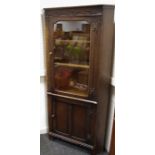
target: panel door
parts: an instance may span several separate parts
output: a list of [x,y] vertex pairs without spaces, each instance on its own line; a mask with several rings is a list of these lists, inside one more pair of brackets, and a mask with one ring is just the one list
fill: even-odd
[[89,144],[93,144],[94,140],[95,130],[96,125],[95,120],[96,111],[95,106],[91,105],[86,105],[88,106],[82,105],[73,105],[72,112],[72,131],[71,136],[76,139],[87,143]]
[[91,104],[87,104],[80,102],[69,100],[57,98],[55,98],[53,104],[52,120],[53,124],[53,132],[54,132],[61,135],[69,137],[76,140],[90,144],[93,144],[95,131],[95,122],[96,110],[96,106],[95,106]]
[[80,139],[80,140],[84,141],[86,140],[87,128],[86,124],[87,122],[87,108],[85,106],[73,105],[72,110],[72,136],[76,138],[76,139]]
[[57,100],[54,99],[53,102],[52,106],[53,105],[52,119],[53,131],[59,134],[61,134],[65,136],[69,136],[69,104],[66,103],[61,101]]

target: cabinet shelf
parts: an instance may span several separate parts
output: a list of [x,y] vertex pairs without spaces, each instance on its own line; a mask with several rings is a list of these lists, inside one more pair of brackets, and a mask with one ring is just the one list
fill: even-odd
[[86,91],[79,91],[75,89],[68,89],[66,90],[55,90],[55,92],[60,93],[62,93],[70,95],[75,95],[81,97],[88,97],[88,92]]
[[59,39],[55,39],[56,46],[57,45],[61,43],[90,43],[90,41],[84,40],[67,40]]
[[55,63],[56,66],[71,67],[76,68],[89,69],[90,68],[89,65],[78,64],[66,63]]
[[50,92],[47,92],[48,95],[50,95],[63,98],[67,99],[76,100],[74,101],[79,101],[87,103],[91,103],[96,105],[99,103],[97,101],[93,100],[92,100],[81,98],[69,96],[59,94]]

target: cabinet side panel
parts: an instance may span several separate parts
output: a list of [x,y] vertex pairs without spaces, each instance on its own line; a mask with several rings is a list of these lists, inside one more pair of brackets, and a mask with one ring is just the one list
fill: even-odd
[[111,79],[112,73],[112,67],[114,52],[114,9],[110,8],[104,8],[103,11],[102,25],[100,45],[100,50],[99,63],[99,67],[100,77],[102,77],[105,81],[109,83]]
[[106,126],[107,116],[108,106],[110,99],[110,90],[111,78],[112,70],[113,52],[113,48],[114,28],[114,8],[108,8],[104,7],[103,10],[103,19],[101,31],[100,42],[100,49],[99,60],[98,81],[98,85],[97,83],[98,91],[98,100],[99,102],[97,110],[97,133],[96,131],[97,136],[96,138],[97,152],[101,152],[102,151],[104,147],[105,135]]
[[[48,91],[48,90],[51,86],[51,81],[50,83],[51,75],[51,69],[50,71],[51,64],[49,63],[50,61],[49,54],[48,54],[50,46],[49,48],[49,31],[48,27],[49,23],[49,19],[44,15],[46,14],[43,14],[43,28],[44,42],[45,48],[44,50],[45,54],[44,52],[45,56],[45,63],[46,71],[45,69],[46,75],[46,91]],[[52,122],[51,118],[52,108],[52,97],[48,95],[47,94],[47,99],[48,115],[48,129],[49,127],[48,131],[51,132],[52,130]]]

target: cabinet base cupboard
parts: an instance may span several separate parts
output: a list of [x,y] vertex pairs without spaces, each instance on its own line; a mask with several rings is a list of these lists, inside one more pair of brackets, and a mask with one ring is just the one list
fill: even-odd
[[107,124],[108,107],[110,99],[110,90],[112,70],[114,37],[114,6],[105,5],[98,5],[96,6],[68,7],[64,8],[45,8],[44,11],[45,31],[46,57],[46,68],[47,90],[48,111],[49,137],[56,138],[84,147],[91,150],[91,154],[95,155],[102,152],[105,146],[105,135]]

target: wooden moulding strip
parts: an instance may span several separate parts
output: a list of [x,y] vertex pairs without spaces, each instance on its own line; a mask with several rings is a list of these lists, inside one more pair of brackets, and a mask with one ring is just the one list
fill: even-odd
[[57,93],[64,93],[68,95],[77,95],[81,97],[88,97],[88,94],[77,93],[76,91],[76,93],[74,92],[67,91],[55,90]]
[[85,147],[92,150],[95,148],[91,145],[78,141],[64,136],[56,134],[56,133],[49,132],[49,135],[63,140],[71,143]]
[[97,102],[95,101],[84,99],[74,97],[61,95],[49,92],[46,93],[49,95],[51,95],[64,98],[69,99],[75,100],[79,101],[84,102],[95,104],[97,104]]
[[89,65],[82,65],[76,64],[62,63],[55,63],[55,65],[59,66],[72,67],[82,68],[89,69]]

